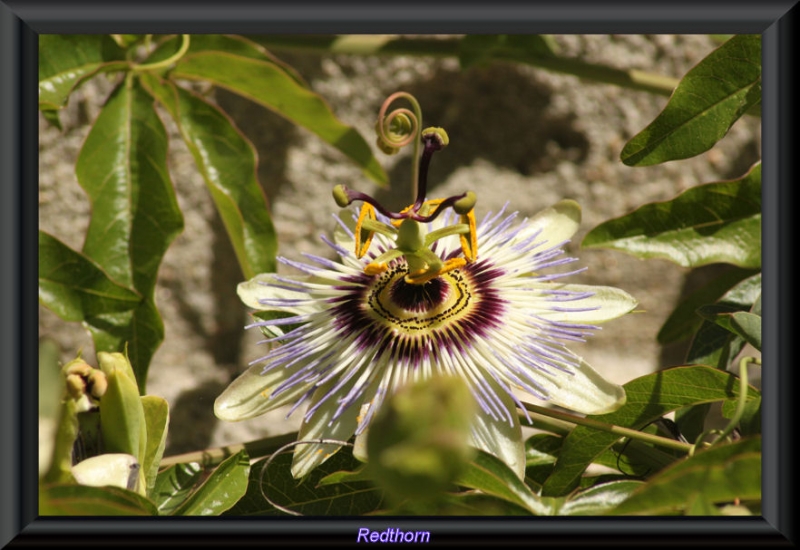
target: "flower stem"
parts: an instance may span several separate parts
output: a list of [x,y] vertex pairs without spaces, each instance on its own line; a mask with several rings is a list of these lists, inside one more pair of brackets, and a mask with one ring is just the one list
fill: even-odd
[[572,424],[580,425],[603,431],[617,435],[671,449],[687,452],[691,451],[692,445],[672,439],[645,433],[643,432],[610,424],[593,419],[578,416],[553,410],[528,403],[524,403],[526,409],[540,416],[568,422]]
[[739,379],[740,385],[739,394],[736,408],[733,415],[727,425],[722,431],[712,430],[708,432],[704,432],[698,436],[695,443],[690,450],[690,455],[693,454],[704,438],[711,433],[717,433],[717,437],[709,445],[713,445],[728,437],[734,430],[739,423],[746,407],[749,384],[748,379],[747,365],[751,362],[760,365],[761,359],[749,356],[744,356],[739,363],[740,375]]
[[205,467],[213,467],[218,465],[227,458],[244,449],[252,459],[268,456],[286,445],[296,441],[299,433],[293,432],[240,444],[175,455],[163,458],[160,463],[161,468],[183,463],[196,462]]

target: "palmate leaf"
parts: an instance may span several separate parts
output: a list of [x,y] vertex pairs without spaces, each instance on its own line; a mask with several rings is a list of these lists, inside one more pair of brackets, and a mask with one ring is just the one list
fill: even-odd
[[715,513],[715,505],[719,503],[732,502],[736,499],[747,500],[757,500],[761,498],[761,437],[753,437],[729,444],[719,445],[698,453],[663,470],[635,490],[632,495],[613,510],[613,515],[653,515],[683,513],[690,515],[707,515]]
[[735,121],[761,100],[761,37],[757,35],[740,35],[732,38],[710,54],[684,76],[661,114],[648,126],[627,143],[621,153],[621,160],[628,166],[647,166],[673,160],[689,158],[707,151],[726,134]]
[[83,253],[97,263],[116,281],[139,292],[145,299],[131,312],[101,314],[87,321],[98,351],[123,351],[126,347],[135,372],[140,390],[144,394],[147,370],[153,354],[163,339],[163,324],[154,304],[153,297],[159,265],[168,246],[184,226],[166,165],[167,139],[164,128],[153,107],[153,99],[130,77],[112,93],[87,137],[76,164],[76,174],[80,184],[88,194],[92,207],[92,215],[84,244]]
[[38,243],[39,249],[39,298],[42,303],[66,321],[83,321],[101,313],[131,311],[143,300],[138,293],[112,280],[103,269],[89,258],[79,252],[73,250],[54,237],[40,230]]
[[759,161],[742,179],[705,184],[690,189],[670,201],[647,204],[628,215],[602,223],[587,234],[582,243],[582,247],[615,249],[642,258],[664,258],[685,267],[697,267],[717,262],[729,263],[745,268],[758,268],[761,264],[761,165]]
[[259,273],[274,271],[277,242],[265,197],[256,177],[256,151],[222,111],[199,96],[185,90],[168,81],[163,81],[152,75],[142,75],[142,83],[151,95],[166,107],[177,123],[183,137],[205,181],[229,236],[245,279],[249,279]]
[[[691,405],[736,399],[738,395],[738,383],[734,375],[717,369],[703,366],[682,366],[664,370],[638,378],[624,385],[628,400],[623,407],[613,413],[590,417],[606,423],[639,430],[651,422],[674,410]],[[621,438],[617,435],[583,426],[576,426],[564,440],[560,454],[552,473],[544,483],[543,494],[550,496],[564,495],[577,487],[581,475],[597,456]],[[747,400],[758,399],[759,393],[750,387]]]
[[89,78],[100,72],[125,69],[128,65],[123,51],[109,35],[62,35],[44,34],[39,36],[39,108],[46,111],[59,109],[65,106],[72,91]]
[[186,55],[182,57],[170,74],[170,78],[209,82],[255,102],[275,112],[288,120],[309,130],[353,160],[367,176],[377,183],[385,185],[388,180],[386,173],[373,155],[370,147],[358,131],[340,121],[333,113],[325,100],[302,83],[297,76],[265,53],[259,59],[254,53],[255,44],[235,51],[206,49],[201,45],[197,48],[190,47]]

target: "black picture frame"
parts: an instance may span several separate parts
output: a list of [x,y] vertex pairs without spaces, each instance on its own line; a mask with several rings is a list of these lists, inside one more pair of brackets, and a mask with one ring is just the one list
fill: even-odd
[[[792,262],[794,190],[796,180],[796,62],[791,45],[796,40],[798,11],[795,0],[726,3],[709,1],[599,2],[572,0],[451,5],[438,1],[387,4],[323,1],[187,3],[166,0],[137,2],[0,0],[0,250],[3,256],[0,290],[0,348],[5,364],[1,367],[0,404],[2,412],[0,545],[19,546],[43,545],[142,546],[149,544],[193,546],[244,546],[351,545],[361,527],[431,531],[431,544],[467,546],[664,545],[692,544],[715,546],[795,545],[793,482],[796,457],[791,442],[795,416],[792,312],[796,310]],[[468,518],[293,518],[283,519],[173,518],[129,519],[37,517],[37,240],[37,62],[39,33],[110,33],[428,33],[678,33],[761,34],[763,38],[763,335],[764,349],[763,396],[763,516],[755,518]]]

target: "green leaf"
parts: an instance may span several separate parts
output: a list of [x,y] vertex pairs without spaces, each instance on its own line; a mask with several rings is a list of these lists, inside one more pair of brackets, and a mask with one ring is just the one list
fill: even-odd
[[246,451],[242,450],[221,463],[198,489],[191,494],[181,505],[174,510],[174,515],[183,515],[214,516],[219,515],[232,507],[246,493],[250,469],[249,458]]
[[[195,34],[190,36],[190,42],[187,54],[195,54],[201,52],[224,52],[235,55],[276,64],[301,85],[306,86],[306,84],[300,75],[289,65],[270,53],[265,47],[250,39],[240,35],[204,34]],[[151,53],[146,60],[146,64],[158,63],[176,54],[182,45],[183,36],[174,36],[163,41],[156,50]]]
[[525,441],[525,457],[526,461],[525,476],[525,480],[528,485],[538,490],[550,474],[556,461],[561,445],[563,441],[563,437],[551,434],[541,433],[532,436]]
[[709,55],[685,75],[673,93],[667,105],[655,120],[626,144],[621,153],[621,160],[628,166],[648,166],[672,160],[689,158],[707,151],[726,134],[735,121],[761,100],[761,39],[759,35],[740,35],[732,38]]
[[[673,462],[675,457],[669,454],[669,452],[633,441],[616,443],[593,459],[592,464],[601,465],[621,472],[627,476],[643,477]],[[582,478],[582,484],[588,478]]]
[[121,369],[112,365],[108,367],[101,364],[102,371],[106,374],[108,386],[99,404],[103,444],[106,452],[115,453],[123,453],[133,455],[141,466],[146,452],[146,439],[147,435],[145,421],[144,411],[136,382]]
[[735,306],[731,306],[723,304],[708,304],[698,308],[697,313],[705,320],[713,322],[730,332],[734,332],[730,322],[731,316],[736,310]]
[[761,498],[761,440],[759,436],[724,445],[719,445],[698,453],[663,470],[639,488],[613,511],[614,515],[656,515],[686,511],[706,510],[714,504],[729,502],[736,499],[756,500]]
[[136,34],[112,34],[111,37],[121,48],[127,49],[134,45],[143,41],[146,35]]
[[[702,323],[693,340],[687,356],[687,363],[702,364],[710,365],[725,370],[743,347],[745,342],[743,338],[739,337],[714,322],[706,320]],[[715,304],[719,307],[725,307],[727,312],[744,311],[750,310],[758,300],[761,292],[761,274],[759,273],[740,282],[723,295]]]
[[556,45],[548,35],[466,35],[458,42],[458,55],[461,68],[466,69],[472,66],[489,61],[494,57],[511,58],[517,61],[521,61],[554,56]]
[[183,222],[166,165],[167,135],[153,107],[152,98],[131,78],[112,93],[89,134],[80,153],[76,167],[77,179],[89,196],[92,206],[92,215],[82,252],[98,264],[116,281],[138,291],[145,299],[133,312],[103,314],[87,321],[94,337],[96,348],[103,351],[122,351],[127,343],[128,354],[135,370],[140,390],[144,393],[147,370],[153,354],[163,339],[163,325],[154,304],[154,291],[159,265],[168,246],[182,228]]
[[365,463],[362,466],[354,470],[350,471],[341,470],[327,475],[318,481],[318,486],[334,485],[334,484],[355,482],[370,481],[371,483],[372,478],[368,473]]
[[754,271],[733,268],[690,295],[677,306],[664,323],[658,333],[658,342],[663,345],[679,341],[691,337],[699,328],[703,320],[696,312],[700,306],[715,302],[736,284],[745,278],[753,275]]
[[530,512],[524,508],[502,499],[476,492],[463,493],[443,495],[442,500],[443,504],[441,511],[436,515],[475,516],[523,516],[530,517]]
[[276,263],[277,240],[264,194],[258,183],[256,173],[256,153],[253,147],[222,111],[200,97],[166,81],[160,81],[152,75],[142,75],[142,81],[144,86],[173,116],[209,190],[231,241],[245,279],[249,279],[259,273],[275,271]]
[[112,280],[99,265],[79,252],[73,250],[54,237],[40,230],[38,243],[39,298],[40,302],[66,321],[81,321],[101,313],[131,311],[143,300],[138,293]]
[[726,370],[730,364],[742,349],[745,343],[744,339],[737,337],[724,328],[713,322],[705,321],[693,338],[685,363],[712,366],[721,370]]
[[[747,401],[739,421],[738,430],[742,436],[758,435],[762,433],[761,396],[755,398]],[[730,420],[735,414],[737,403],[730,401],[723,402],[722,413],[723,417]]]
[[148,494],[153,489],[158,473],[160,463],[165,447],[169,417],[169,407],[167,401],[159,396],[147,395],[140,398],[143,406],[147,436],[144,460],[142,467],[145,477]]
[[497,497],[522,507],[535,515],[551,515],[554,511],[550,504],[546,503],[518,478],[516,474],[501,460],[482,450],[478,450],[476,457],[469,465],[467,471],[462,474],[457,481],[459,485],[479,490],[489,495]]
[[99,487],[86,486],[74,484],[55,484],[44,486],[41,494],[40,505],[40,514],[45,515],[87,516],[157,516],[157,511],[153,503],[135,492],[113,486]]
[[343,123],[334,115],[329,106],[320,96],[301,84],[290,74],[276,63],[252,58],[225,51],[203,51],[185,55],[178,63],[171,75],[172,78],[206,81],[249,99],[306,128],[339,150],[360,166],[365,174],[377,183],[385,185],[389,178],[372,153],[370,147],[357,130]]
[[751,313],[737,310],[730,306],[713,304],[702,307],[698,309],[698,313],[706,319],[715,323],[730,332],[741,337],[760,351],[761,349],[761,317]]
[[690,189],[669,201],[646,204],[628,215],[605,222],[591,230],[582,241],[582,247],[615,249],[642,258],[664,258],[685,267],[696,267],[717,262],[726,262],[745,268],[758,268],[761,264],[761,165],[759,161],[742,179],[705,184]]
[[757,273],[745,279],[744,279],[732,287],[722,295],[716,303],[722,305],[734,307],[742,311],[749,311],[756,307],[760,307],[760,298],[762,286],[762,273]]
[[[649,423],[676,409],[695,404],[736,399],[738,395],[738,382],[733,374],[705,366],[681,366],[667,369],[638,378],[624,385],[627,397],[626,404],[615,412],[603,415],[593,415],[588,417],[605,423],[640,430]],[[583,426],[576,426],[564,440],[559,458],[551,475],[544,484],[543,495],[556,496],[565,494],[577,487],[581,475],[597,456],[620,439],[619,435]],[[755,399],[758,393],[751,387],[752,395],[748,393],[748,399]]]
[[[304,515],[362,515],[375,512],[383,506],[384,493],[368,481],[350,479],[350,474],[362,465],[348,452],[337,453],[301,480],[294,479],[291,474],[292,453],[283,453],[274,457],[268,466],[268,458],[253,465],[247,493],[226,515],[238,516],[269,515],[287,516],[284,512],[272,506],[265,496],[279,506]],[[338,475],[343,482],[322,484],[323,479],[335,480]]]
[[44,34],[39,36],[39,108],[45,110],[59,109],[65,106],[72,91],[89,78],[100,72],[126,69],[128,64],[125,60],[125,53],[109,35],[62,35]]
[[177,507],[181,505],[190,494],[203,473],[202,467],[196,463],[183,463],[174,465],[159,473],[152,488],[148,491],[148,495],[154,502],[160,515],[171,515]]
[[761,316],[746,312],[736,312],[731,315],[731,327],[734,332],[742,337],[750,344],[761,352],[762,343]]
[[[711,404],[702,404],[683,408],[676,411],[674,417],[677,428],[686,440],[692,442],[696,441],[698,436],[705,431],[706,420],[711,409]],[[726,401],[723,406],[733,402],[735,408],[735,402],[731,401]]]
[[56,128],[60,131],[64,130],[60,122],[59,111],[46,109],[41,111],[40,111],[45,120],[52,126]]
[[95,349],[111,351],[128,349],[131,362],[136,373],[136,381],[141,393],[145,392],[144,385],[146,381],[148,367],[154,352],[163,339],[164,333],[164,326],[160,315],[151,297],[141,302],[137,308],[129,312],[101,314],[85,320],[95,345]]
[[619,480],[595,485],[588,489],[579,492],[568,498],[558,511],[558,516],[575,516],[602,515],[608,512],[630,497],[633,492],[642,486],[644,482],[633,480]]
[[526,467],[538,466],[542,465],[553,464],[556,460],[564,439],[560,436],[543,433],[541,434],[536,434],[527,439],[525,443],[525,451]]

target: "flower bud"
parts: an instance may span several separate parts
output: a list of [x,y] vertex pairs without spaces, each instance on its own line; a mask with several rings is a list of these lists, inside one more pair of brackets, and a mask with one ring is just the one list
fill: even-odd
[[384,488],[391,497],[398,501],[409,499],[434,499],[449,488],[464,469],[474,452],[469,445],[470,424],[474,414],[474,399],[463,380],[456,377],[437,376],[401,389],[384,404],[370,427],[366,442],[368,465],[375,481]]
[[129,454],[111,453],[95,456],[84,460],[72,467],[72,474],[76,481],[82,485],[99,487],[106,486],[115,486],[134,491],[140,489],[140,482],[141,468],[135,457]]
[[110,453],[122,453],[134,455],[141,463],[145,457],[147,437],[144,411],[139,392],[130,364],[123,354],[117,353],[110,354],[99,352],[98,359],[107,379],[107,388],[100,401],[100,414],[101,430],[106,451]]

